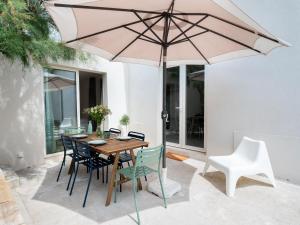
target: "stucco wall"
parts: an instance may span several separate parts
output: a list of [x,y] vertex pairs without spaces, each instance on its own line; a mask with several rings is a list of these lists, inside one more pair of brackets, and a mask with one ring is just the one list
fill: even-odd
[[[12,64],[0,56],[0,138],[0,164],[9,165],[16,169],[37,165],[43,162],[44,158],[45,141],[44,134],[45,130],[44,126],[43,87],[43,79],[40,67],[32,68],[29,70],[23,70],[19,63]],[[20,154],[23,152],[24,157],[18,158],[18,154]]]
[[[13,64],[7,61],[4,57],[0,57],[0,151],[0,165],[7,165],[17,170],[23,168],[36,166],[43,163],[45,154],[45,140],[44,109],[43,74],[41,67],[26,69],[22,69],[21,65],[17,63]],[[104,78],[105,85],[104,96],[105,102],[113,113],[106,122],[106,127],[119,127],[119,120],[122,115],[127,112],[127,104],[125,74],[124,64],[120,63],[110,63],[106,60],[96,57],[92,57],[84,62],[79,61],[71,62],[62,62],[59,64],[53,64],[52,66],[64,69],[71,68],[77,70],[82,70],[105,73]]]
[[151,146],[154,146],[160,143],[161,125],[160,127],[161,121],[160,117],[161,105],[160,97],[161,92],[160,83],[160,77],[159,68],[141,65],[131,64],[126,64],[127,70],[127,98],[128,98],[127,102],[128,112],[131,120],[130,124],[129,129],[142,132],[146,134],[146,140],[149,141]]
[[[268,56],[260,56],[241,59],[217,64],[206,67],[205,109],[206,113],[206,144],[209,155],[220,155],[232,153],[235,142],[241,134],[260,138],[267,141],[272,162],[276,176],[300,184],[299,164],[296,159],[300,159],[300,91],[299,87],[300,79],[299,73],[300,69],[300,2],[296,0],[282,1],[276,0],[250,1],[234,0],[238,5],[273,34],[291,43],[294,47],[277,49]],[[17,64],[11,65],[0,58],[0,163],[8,163],[18,168],[34,165],[42,162],[45,150],[44,137],[44,125],[42,77],[39,68],[24,72]],[[106,72],[105,81],[107,85],[106,101],[113,113],[110,117],[107,126],[112,127],[118,127],[120,118],[124,113],[128,113],[132,119],[129,129],[143,131],[152,145],[160,144],[161,138],[161,122],[160,118],[161,104],[161,72],[156,68],[140,65],[112,63],[96,57],[86,63],[81,62],[61,63],[68,66],[94,72]],[[24,159],[17,159],[16,155],[20,151],[24,151]]]
[[[225,62],[207,67],[206,78],[207,142],[208,153],[212,156],[232,153],[234,145],[234,130],[246,135],[257,137],[267,141],[270,155],[276,176],[300,184],[300,164],[293,159],[300,159],[300,144],[297,140],[300,136],[300,91],[299,87],[300,79],[299,73],[300,69],[299,61],[300,57],[300,2],[296,0],[282,1],[267,0],[261,1],[250,1],[234,0],[238,5],[268,30],[275,35],[291,43],[293,47],[276,49],[268,56],[260,56]],[[280,142],[280,146],[275,147],[274,143]]]

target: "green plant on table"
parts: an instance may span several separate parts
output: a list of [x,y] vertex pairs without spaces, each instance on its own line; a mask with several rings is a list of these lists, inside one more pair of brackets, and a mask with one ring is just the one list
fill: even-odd
[[124,136],[126,132],[127,134],[127,130],[130,120],[130,119],[128,115],[124,114],[121,118],[120,120],[120,124],[125,127],[126,127],[126,130],[122,131],[125,132],[123,134]]
[[128,115],[124,114],[121,118],[120,120],[120,124],[127,127],[129,125],[130,119]]

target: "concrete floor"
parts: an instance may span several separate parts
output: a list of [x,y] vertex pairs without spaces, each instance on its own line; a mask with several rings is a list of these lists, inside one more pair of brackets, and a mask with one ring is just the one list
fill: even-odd
[[[222,173],[211,170],[205,177],[201,176],[204,163],[199,159],[204,158],[194,153],[196,159],[189,159],[183,162],[168,160],[168,176],[181,183],[183,190],[168,200],[168,209],[163,208],[162,200],[146,191],[138,192],[138,201],[141,211],[142,225],[174,225],[178,224],[193,225],[300,225],[300,187],[278,181],[276,190],[266,183],[247,178],[240,178],[234,198],[229,198],[224,194],[225,188],[225,179]],[[107,207],[104,206],[107,186],[94,176],[91,186],[86,208],[81,207],[87,182],[87,175],[84,169],[80,170],[78,179],[72,197],[65,191],[68,179],[67,171],[64,167],[60,182],[55,182],[59,167],[58,162],[48,159],[45,165],[36,169],[29,169],[18,172],[20,179],[20,186],[15,189],[27,225],[85,225],[103,224],[107,225],[136,224],[135,220],[136,216],[133,203],[130,183],[123,185],[123,192],[118,193],[118,202]],[[156,177],[148,177],[149,181]]]

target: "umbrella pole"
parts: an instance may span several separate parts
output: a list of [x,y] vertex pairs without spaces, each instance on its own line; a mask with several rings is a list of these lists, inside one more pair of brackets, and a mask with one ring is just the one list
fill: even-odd
[[[167,112],[166,103],[166,95],[167,67],[166,63],[167,57],[167,52],[168,48],[167,43],[167,37],[168,29],[166,28],[168,23],[168,17],[166,16],[165,24],[164,37],[164,43],[162,47],[163,52],[163,72],[162,87],[163,91],[162,110],[161,116],[162,120],[162,141],[163,147],[162,168],[162,174],[161,172],[162,179],[161,179],[163,184],[165,197],[168,198],[172,197],[173,195],[181,190],[181,185],[178,183],[172,180],[167,178],[166,154],[166,122],[168,114]],[[148,191],[152,192],[159,196],[159,197],[163,198],[160,185],[159,180],[155,180],[149,183],[148,184]]]
[[163,76],[162,87],[163,91],[162,110],[161,116],[162,120],[162,136],[163,152],[163,156],[162,167],[165,168],[166,168],[166,122],[168,114],[167,112],[166,103],[166,90],[167,72],[166,60],[167,54],[167,48],[165,45],[163,48]]

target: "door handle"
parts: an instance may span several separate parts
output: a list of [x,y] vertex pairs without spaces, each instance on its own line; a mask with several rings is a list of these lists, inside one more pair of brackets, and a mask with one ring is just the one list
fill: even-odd
[[178,106],[174,108],[180,110],[182,108]]

